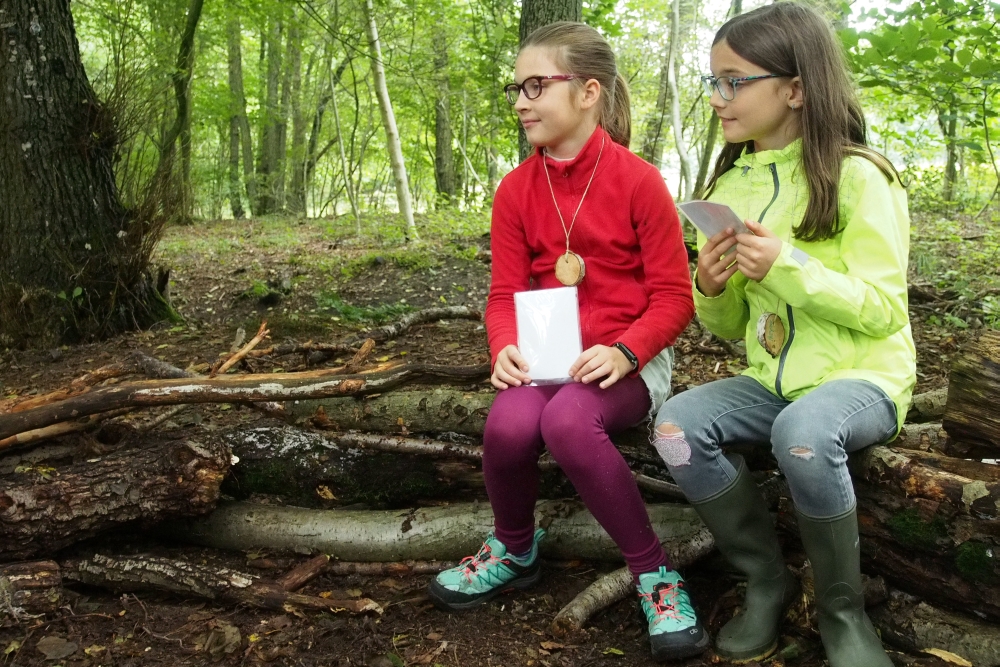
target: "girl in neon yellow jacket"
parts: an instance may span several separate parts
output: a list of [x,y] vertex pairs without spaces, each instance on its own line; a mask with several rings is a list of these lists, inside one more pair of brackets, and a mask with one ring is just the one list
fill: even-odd
[[849,452],[893,438],[904,420],[915,381],[915,351],[908,319],[906,275],[909,225],[905,192],[890,162],[866,146],[866,126],[838,44],[828,24],[810,8],[783,1],[734,18],[718,31],[711,52],[712,75],[703,77],[726,140],[709,185],[709,200],[730,205],[752,233],[723,232],[701,242],[693,297],[703,325],[721,338],[745,337],[749,368],[740,376],[702,385],[669,399],[658,412],[654,444],[696,510],[713,533],[720,551],[747,576],[746,605],[716,636],[716,653],[734,662],[761,660],[776,649],[779,621],[799,586],[784,564],[769,513],[741,459],[724,455],[722,446],[735,442],[769,444],[791,489],[802,539],[813,569],[820,632],[831,667],[891,666],[865,611],[861,592],[859,539],[855,496],[846,463]]

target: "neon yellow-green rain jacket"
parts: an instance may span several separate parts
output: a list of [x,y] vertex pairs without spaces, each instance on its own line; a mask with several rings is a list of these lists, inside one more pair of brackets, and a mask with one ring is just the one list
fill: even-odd
[[[898,182],[891,183],[873,162],[857,156],[845,159],[840,184],[841,233],[832,239],[809,243],[793,238],[793,227],[801,221],[807,204],[808,188],[801,164],[801,139],[783,149],[744,154],[720,179],[710,199],[730,206],[743,219],[758,220],[784,241],[782,251],[763,280],[757,282],[735,272],[720,295],[710,299],[694,287],[695,306],[703,324],[721,338],[746,338],[749,369],[744,372],[787,401],[798,399],[826,381],[845,378],[867,380],[881,388],[896,404],[898,428],[903,424],[915,383],[915,350],[908,318],[907,279],[909,220],[905,191]],[[775,358],[757,341],[757,323],[762,313],[777,313],[785,329],[785,342]],[[699,248],[707,241],[700,235]]]

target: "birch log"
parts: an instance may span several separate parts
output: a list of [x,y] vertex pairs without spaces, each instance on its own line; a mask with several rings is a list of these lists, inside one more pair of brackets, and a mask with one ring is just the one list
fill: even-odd
[[[314,551],[330,555],[332,559],[356,561],[456,560],[475,552],[493,526],[493,513],[487,504],[479,503],[387,511],[311,510],[293,507],[260,505],[236,502],[223,504],[208,517],[171,523],[165,530],[170,536],[206,546],[234,550],[247,550],[261,548]],[[540,546],[542,555],[549,558],[617,561],[621,559],[620,551],[604,530],[578,501],[541,501],[536,508],[536,520],[549,531]],[[648,506],[653,528],[667,546],[685,543],[697,535],[703,526],[694,510],[687,506],[663,504]]]

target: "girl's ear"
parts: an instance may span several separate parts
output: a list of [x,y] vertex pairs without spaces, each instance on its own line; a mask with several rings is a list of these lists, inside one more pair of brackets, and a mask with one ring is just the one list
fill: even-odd
[[585,82],[581,92],[580,101],[582,109],[588,109],[596,105],[600,99],[601,91],[601,85],[599,81],[595,79],[589,79]]
[[800,76],[795,76],[790,80],[789,87],[790,94],[787,101],[788,106],[794,110],[801,109],[804,103],[804,93]]

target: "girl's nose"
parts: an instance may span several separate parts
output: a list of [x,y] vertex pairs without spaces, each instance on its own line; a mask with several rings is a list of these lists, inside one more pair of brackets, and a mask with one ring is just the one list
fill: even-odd
[[523,89],[520,90],[514,106],[515,111],[519,112],[523,111],[527,111],[529,108],[530,102],[526,96]]

